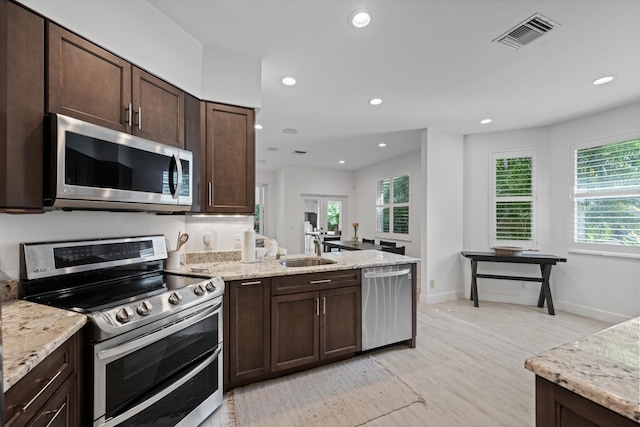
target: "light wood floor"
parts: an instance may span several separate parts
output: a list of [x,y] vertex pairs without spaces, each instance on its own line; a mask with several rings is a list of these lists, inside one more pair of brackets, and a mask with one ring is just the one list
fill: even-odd
[[[420,303],[418,307],[418,348],[412,349],[405,346],[398,346],[374,352],[376,359],[425,398],[426,405],[417,403],[367,423],[366,427],[409,426],[535,426],[534,374],[524,368],[524,362],[527,357],[608,327],[607,323],[557,311],[555,316],[548,315],[546,309],[500,303],[483,302],[475,309],[469,300],[456,300],[438,304],[429,305]],[[230,425],[224,407],[202,426]]]

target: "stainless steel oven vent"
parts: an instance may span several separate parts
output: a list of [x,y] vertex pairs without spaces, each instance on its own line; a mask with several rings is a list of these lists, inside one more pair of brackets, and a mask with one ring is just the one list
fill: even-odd
[[537,13],[527,19],[493,40],[493,42],[502,44],[514,50],[518,50],[528,44],[541,37],[560,25],[538,13]]

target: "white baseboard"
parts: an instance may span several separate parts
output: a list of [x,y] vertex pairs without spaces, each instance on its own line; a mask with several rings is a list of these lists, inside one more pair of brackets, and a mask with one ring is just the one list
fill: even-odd
[[616,324],[626,321],[632,318],[628,316],[599,309],[561,301],[557,302],[554,301],[554,305],[556,309],[581,316],[599,320]]
[[422,291],[420,297],[420,302],[430,304],[440,303],[452,300],[464,298],[464,290],[460,289],[460,290],[438,293],[432,293]]

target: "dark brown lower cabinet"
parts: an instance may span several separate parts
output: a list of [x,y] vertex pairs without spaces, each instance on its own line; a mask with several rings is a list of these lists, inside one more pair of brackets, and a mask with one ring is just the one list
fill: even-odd
[[270,286],[268,278],[228,282],[225,294],[225,335],[224,339],[225,353],[224,361],[225,365],[225,389],[248,383],[257,378],[270,374]]
[[80,426],[83,406],[79,399],[82,394],[81,390],[82,378],[82,332],[80,331],[70,338],[40,363],[29,373],[5,392],[5,427],[38,426],[63,426],[67,427]]
[[639,426],[636,422],[577,394],[570,391],[541,377],[536,376],[536,427],[624,427]]
[[319,361],[354,354],[360,350],[361,317],[360,306],[360,286],[353,286],[322,291],[308,292],[276,296],[271,299],[272,356],[271,369],[276,372],[312,364]]

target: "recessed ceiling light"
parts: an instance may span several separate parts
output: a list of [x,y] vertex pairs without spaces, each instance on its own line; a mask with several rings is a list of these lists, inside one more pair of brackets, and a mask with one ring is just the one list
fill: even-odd
[[386,147],[387,145],[386,143],[382,142],[378,144],[378,147]]
[[273,152],[278,151],[280,150],[276,147],[269,147],[268,146],[267,151],[271,151]]
[[264,128],[263,127],[263,126],[259,124],[255,124],[254,127],[254,128],[259,130]]
[[482,124],[487,124],[492,122],[492,119],[484,119],[479,122]]
[[373,98],[368,101],[370,105],[375,105],[373,106],[380,105],[382,103],[382,99],[378,98]]
[[611,82],[615,77],[616,76],[606,76],[597,79],[592,82],[592,84],[597,85],[599,85]]
[[360,11],[352,15],[351,19],[351,23],[354,27],[359,28],[363,28],[369,25],[370,24],[372,19],[370,14],[366,12],[362,11]]
[[292,86],[296,84],[296,80],[294,78],[290,77],[286,77],[282,79],[282,83],[285,85],[290,86]]
[[339,160],[339,164],[345,164],[345,161],[343,160]]
[[288,134],[297,134],[298,132],[298,130],[291,128],[286,128],[282,130],[283,133]]

